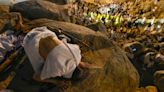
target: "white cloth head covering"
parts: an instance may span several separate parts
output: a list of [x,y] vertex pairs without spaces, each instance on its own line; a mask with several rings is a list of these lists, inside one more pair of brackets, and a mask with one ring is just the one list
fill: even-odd
[[66,44],[61,44],[56,47],[51,51],[47,57],[46,61],[43,67],[43,69],[41,73],[41,79],[46,79],[52,77],[60,76],[64,76],[66,78],[71,78],[71,77],[73,73],[73,72],[77,66],[80,62],[81,58],[80,51],[79,47],[76,45],[66,43],[69,47],[73,53],[75,57],[75,60],[72,54],[68,48],[68,47],[64,45]]
[[63,44],[60,44],[54,48],[53,49],[48,55],[45,61],[44,60],[40,55],[39,52],[39,42],[41,38],[46,38],[44,37],[50,36],[57,37],[55,33],[52,32],[45,27],[38,27],[29,32],[24,39],[24,45],[25,51],[31,63],[33,68],[36,73],[40,73],[41,80],[53,77],[62,76],[63,76],[66,78],[71,78],[72,74],[75,69],[79,64],[81,60],[81,52],[78,45],[72,44],[66,43],[68,42],[63,42]]

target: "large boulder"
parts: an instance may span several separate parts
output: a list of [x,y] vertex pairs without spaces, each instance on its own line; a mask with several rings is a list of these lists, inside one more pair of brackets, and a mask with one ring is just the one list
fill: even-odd
[[156,86],[157,86],[160,91],[160,92],[164,92],[164,70],[158,70],[160,71],[156,71],[154,75],[155,81]]
[[57,17],[56,15],[45,9],[40,6],[39,5],[35,0],[33,1],[27,1],[18,3],[13,5],[10,10],[12,12],[20,12],[24,18],[30,19],[45,18],[49,18],[53,19]]
[[80,0],[88,3],[99,4],[108,4],[112,2],[112,0]]
[[13,5],[13,4],[25,1],[29,1],[27,0],[0,0],[0,5]]
[[17,12],[10,13],[9,10],[9,6],[1,5],[0,6],[0,33],[4,32],[6,30],[11,29],[15,30],[14,29],[18,30],[23,26],[22,22],[23,24],[23,20],[20,13],[15,13]]
[[29,27],[27,28],[34,28],[40,26],[46,26],[51,30],[57,33],[57,35],[62,33],[66,35],[71,38],[73,44],[74,43],[75,43],[79,45],[82,51],[82,61],[101,67],[101,68],[91,69],[87,70],[90,72],[87,78],[81,81],[79,81],[73,82],[65,92],[135,92],[137,88],[139,85],[139,78],[138,74],[136,70],[130,62],[123,51],[118,47],[116,43],[110,40],[104,35],[98,32],[96,32],[88,28],[78,25],[70,23],[50,20],[44,19],[38,19],[40,20],[35,20],[25,25]]
[[78,0],[46,0],[57,4],[63,5],[64,4],[73,3],[77,1]]
[[71,9],[72,4],[71,6],[71,4],[63,5],[58,5],[49,1],[41,0],[32,0],[28,1],[22,2],[16,4],[11,7],[10,11],[15,12],[20,12],[24,18],[30,19],[30,20],[42,18],[46,18],[56,20],[68,21],[69,22],[68,9]]

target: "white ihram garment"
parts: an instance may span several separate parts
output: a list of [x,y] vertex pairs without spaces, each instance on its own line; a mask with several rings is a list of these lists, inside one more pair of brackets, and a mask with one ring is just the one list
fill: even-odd
[[66,43],[68,42],[62,42],[64,43],[60,44],[54,48],[53,49],[48,55],[45,61],[44,60],[40,55],[39,52],[39,42],[41,38],[46,38],[44,37],[52,36],[57,38],[56,34],[52,32],[45,27],[38,27],[29,32],[24,39],[24,48],[27,55],[30,61],[35,72],[35,73],[39,73],[41,74],[40,76],[42,80],[49,78],[60,76],[64,76],[66,78],[71,78],[72,74],[75,69],[79,64],[81,60],[81,52],[78,45],[72,44]]

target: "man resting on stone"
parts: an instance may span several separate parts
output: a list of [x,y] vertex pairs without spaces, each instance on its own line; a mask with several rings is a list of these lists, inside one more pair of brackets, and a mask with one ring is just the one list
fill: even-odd
[[33,79],[40,82],[56,84],[55,80],[51,78],[53,78],[60,77],[68,79],[77,80],[83,79],[86,77],[87,73],[81,70],[82,69],[90,67],[90,64],[89,64],[82,62],[81,61],[81,52],[78,45],[74,44],[66,43],[68,42],[59,40],[55,33],[49,30],[45,27],[39,27],[33,29],[28,33],[24,39],[24,43],[23,41],[25,51],[30,61],[35,72]]

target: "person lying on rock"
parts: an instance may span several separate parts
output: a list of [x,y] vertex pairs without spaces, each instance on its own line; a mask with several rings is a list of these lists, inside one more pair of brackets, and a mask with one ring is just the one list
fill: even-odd
[[66,42],[66,41],[59,40],[56,34],[45,27],[39,27],[31,30],[25,37],[23,43],[25,51],[30,61],[35,72],[33,79],[37,81],[47,83],[51,83],[56,84],[56,83],[53,78],[53,81],[51,78],[61,77],[65,79],[80,80],[86,78],[86,76],[89,74],[83,70],[93,67],[91,65],[87,63],[81,62],[81,52],[79,46],[75,44],[71,44]]

